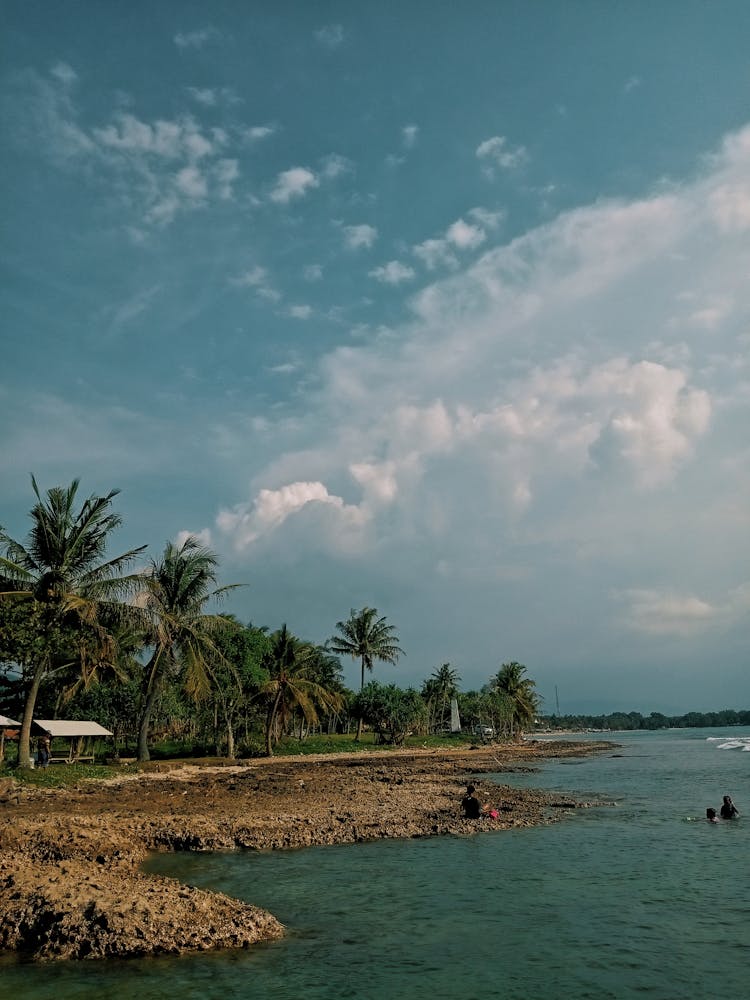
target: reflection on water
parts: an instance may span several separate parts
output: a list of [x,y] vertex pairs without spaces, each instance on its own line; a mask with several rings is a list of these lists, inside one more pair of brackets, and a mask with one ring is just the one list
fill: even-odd
[[288,937],[248,952],[82,966],[30,967],[0,964],[0,984],[9,995],[66,1000],[104,996],[111,998],[296,998],[332,1000],[339,998],[439,998],[628,997],[694,998],[719,991],[745,995],[750,944],[745,911],[750,890],[747,860],[750,820],[711,826],[701,820],[707,805],[719,806],[722,794],[732,794],[742,812],[749,810],[748,756],[721,751],[701,733],[617,734],[621,747],[611,755],[575,762],[552,762],[536,774],[498,776],[498,780],[570,791],[583,798],[602,796],[619,804],[580,812],[553,827],[432,840],[377,843],[264,854],[164,855],[151,860],[151,868],[203,887],[213,887],[268,908],[288,926]]

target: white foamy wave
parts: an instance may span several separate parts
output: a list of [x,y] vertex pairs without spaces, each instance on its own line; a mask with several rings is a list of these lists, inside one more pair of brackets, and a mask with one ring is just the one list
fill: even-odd
[[716,749],[725,750],[732,750],[736,749],[744,751],[750,751],[750,737],[739,737],[735,738],[721,737],[708,737],[706,741],[717,743]]

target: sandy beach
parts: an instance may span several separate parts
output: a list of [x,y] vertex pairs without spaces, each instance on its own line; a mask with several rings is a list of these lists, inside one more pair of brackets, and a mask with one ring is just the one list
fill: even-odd
[[[114,958],[249,946],[256,942],[282,936],[285,930],[273,915],[246,903],[142,872],[139,867],[150,851],[272,850],[397,838],[471,834],[553,822],[572,810],[593,804],[534,790],[521,790],[481,779],[483,774],[532,769],[544,758],[606,752],[612,743],[529,741],[522,744],[451,751],[366,752],[348,755],[270,758],[223,765],[163,763],[137,770],[125,767],[111,779],[84,782],[63,790],[41,789],[5,780],[0,788],[0,949],[34,960]],[[461,818],[459,803],[466,784],[474,778],[480,800],[500,815],[473,821]]]

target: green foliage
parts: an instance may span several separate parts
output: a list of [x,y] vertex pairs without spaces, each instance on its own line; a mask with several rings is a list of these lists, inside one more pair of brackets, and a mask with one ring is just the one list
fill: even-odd
[[490,688],[503,698],[510,717],[511,727],[511,736],[520,739],[525,728],[534,723],[539,704],[539,698],[535,689],[535,681],[525,676],[527,667],[515,661],[502,664],[497,674],[490,683]]
[[215,554],[201,544],[192,536],[188,536],[180,546],[168,542],[161,558],[151,562],[150,571],[142,577],[142,591],[139,597],[139,606],[142,610],[142,622],[152,654],[143,673],[143,707],[139,726],[138,757],[142,762],[149,759],[148,737],[152,710],[161,688],[170,681],[179,681],[196,701],[209,695],[212,683],[211,659],[216,665],[224,659],[214,640],[214,636],[226,627],[226,619],[204,612],[209,600],[219,598],[237,585],[212,588],[217,579],[218,560]]
[[326,651],[298,639],[290,633],[285,623],[271,638],[271,644],[263,660],[263,667],[267,670],[269,679],[260,690],[267,700],[266,735],[266,751],[270,757],[273,753],[273,747],[294,713],[299,712],[308,725],[318,724],[320,711],[337,712],[344,706],[341,692],[330,689],[316,679],[322,670],[324,678],[330,665],[325,663]]
[[371,725],[379,742],[391,744],[402,744],[409,732],[426,727],[427,721],[427,708],[419,693],[413,689],[402,690],[394,684],[384,685],[371,680],[354,698],[352,708],[367,724]]
[[91,496],[77,509],[78,479],[67,488],[53,487],[43,498],[33,477],[32,485],[36,500],[30,514],[32,525],[24,544],[0,530],[0,595],[4,602],[20,602],[27,615],[26,627],[16,626],[11,635],[12,655],[22,668],[25,700],[19,744],[20,762],[30,762],[30,725],[41,683],[59,670],[61,679],[70,683],[63,670],[75,664],[83,685],[90,683],[104,664],[113,662],[115,645],[110,627],[122,607],[121,600],[132,592],[137,578],[124,573],[125,568],[146,546],[135,549],[113,559],[104,558],[111,533],[122,521],[111,509],[116,489],[105,496]]
[[605,715],[550,715],[541,720],[547,726],[554,729],[579,730],[619,730],[623,731],[646,730],[656,730],[666,728],[723,728],[729,726],[750,726],[750,709],[742,710],[725,709],[717,712],[690,712],[683,715],[667,716],[661,713],[653,712],[648,716],[644,716],[639,712],[616,712]]

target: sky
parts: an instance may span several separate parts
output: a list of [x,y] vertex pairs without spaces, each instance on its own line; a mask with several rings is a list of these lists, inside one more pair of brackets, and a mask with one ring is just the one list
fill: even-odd
[[[156,559],[167,542],[195,533],[221,557],[221,583],[244,583],[224,607],[241,618],[323,643],[352,609],[373,606],[395,627],[406,655],[394,666],[376,664],[376,679],[417,686],[445,661],[457,669],[463,690],[480,688],[509,659],[525,663],[549,712],[717,710],[750,706],[750,57],[750,6],[743,0],[443,2],[159,2],[3,0],[0,9],[1,232],[0,523],[18,539],[28,531],[32,473],[43,490],[80,478],[81,497],[121,489],[114,505],[123,518],[110,554],[144,543]],[[346,661],[346,680],[355,687],[359,668]]]

